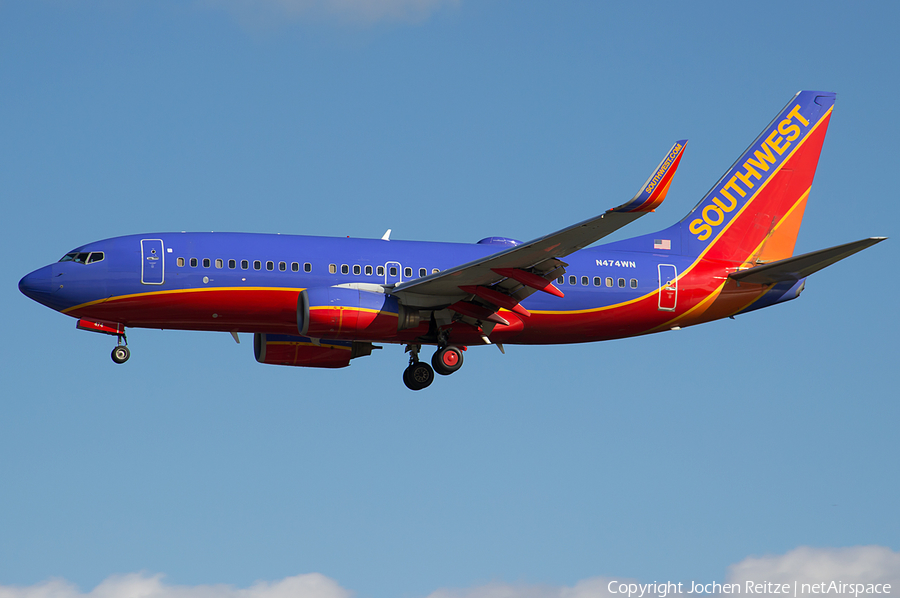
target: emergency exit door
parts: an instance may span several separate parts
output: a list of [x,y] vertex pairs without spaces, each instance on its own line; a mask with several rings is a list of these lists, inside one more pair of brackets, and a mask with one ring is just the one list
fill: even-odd
[[658,309],[661,311],[675,311],[677,304],[677,271],[675,265],[663,264],[658,264],[659,282],[659,296]]

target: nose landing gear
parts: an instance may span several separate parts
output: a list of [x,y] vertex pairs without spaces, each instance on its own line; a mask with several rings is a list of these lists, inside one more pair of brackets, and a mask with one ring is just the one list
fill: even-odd
[[125,363],[130,357],[130,351],[127,346],[127,341],[124,324],[114,322],[81,318],[76,325],[77,329],[105,334],[117,337],[117,345],[112,351],[111,356],[112,360],[117,364]]
[[112,350],[111,357],[114,362],[118,364],[123,364],[130,358],[130,351],[127,346],[127,341],[124,334],[118,336],[117,346]]

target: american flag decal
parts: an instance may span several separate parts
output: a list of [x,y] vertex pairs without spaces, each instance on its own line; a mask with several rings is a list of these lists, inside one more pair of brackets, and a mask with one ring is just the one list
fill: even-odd
[[671,250],[671,241],[668,239],[654,239],[654,249]]

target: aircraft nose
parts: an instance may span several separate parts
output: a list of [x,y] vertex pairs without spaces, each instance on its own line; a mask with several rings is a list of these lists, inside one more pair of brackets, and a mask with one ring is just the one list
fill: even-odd
[[50,301],[55,290],[52,278],[52,266],[46,266],[28,274],[20,280],[18,285],[21,292],[28,297],[38,302],[46,305]]

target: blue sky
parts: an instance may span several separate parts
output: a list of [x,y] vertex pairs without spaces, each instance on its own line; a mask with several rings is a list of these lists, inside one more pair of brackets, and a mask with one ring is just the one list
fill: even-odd
[[800,300],[723,322],[642,338],[579,346],[473,348],[462,371],[417,394],[402,387],[403,350],[391,346],[340,371],[267,367],[254,362],[249,335],[237,346],[227,334],[135,330],[128,334],[133,358],[122,367],[110,361],[111,338],[75,331],[74,321],[26,299],[15,286],[21,276],[94,239],[150,231],[217,230],[379,237],[390,227],[394,238],[472,242],[492,234],[530,240],[629,200],[675,139],[691,140],[665,204],[615,238],[659,230],[683,216],[798,89],[836,90],[838,98],[797,246],[800,253],[870,236],[897,236],[898,46],[894,3],[643,3],[380,0],[91,1],[0,1],[0,229],[11,251],[0,263],[5,337],[0,353],[0,596],[24,596],[52,586],[63,596],[150,588],[162,595],[227,595],[249,587],[259,596],[361,597],[540,596],[595,596],[606,579],[719,581],[792,563],[841,573],[839,563],[880,562],[882,578],[900,580],[897,355],[895,238],[813,276]]

